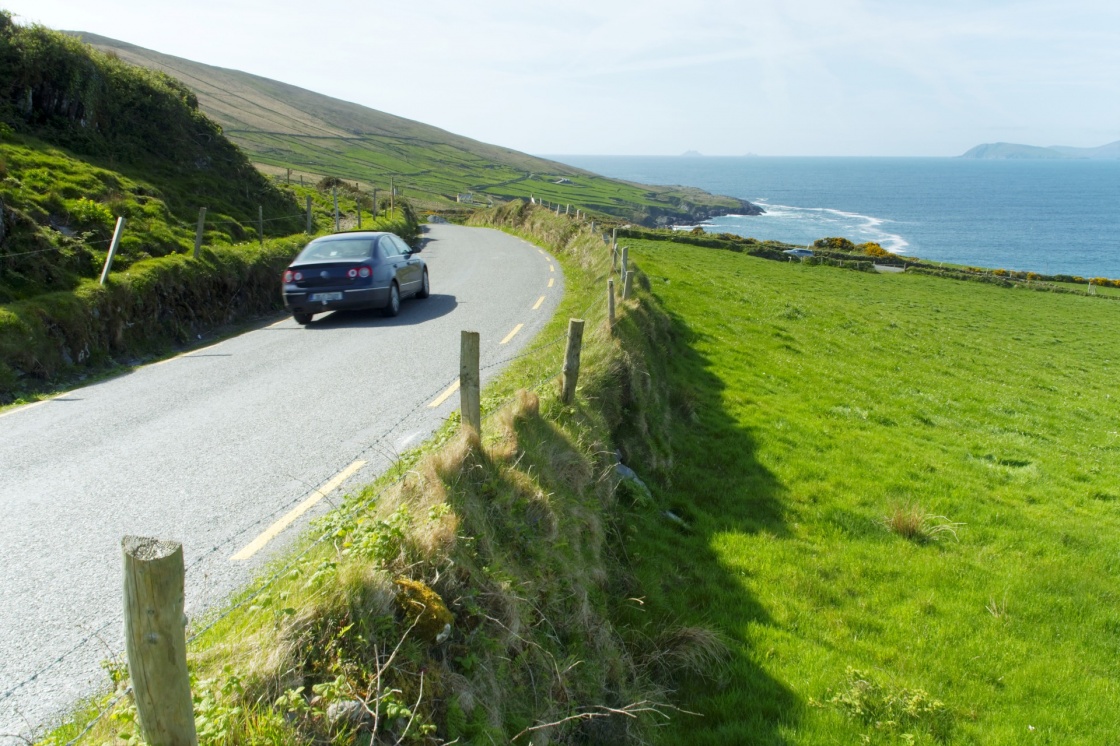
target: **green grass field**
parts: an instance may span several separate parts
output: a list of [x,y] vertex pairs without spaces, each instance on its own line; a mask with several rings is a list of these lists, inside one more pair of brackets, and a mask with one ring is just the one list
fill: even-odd
[[[725,672],[680,682],[682,706],[702,716],[679,716],[663,736],[666,743],[868,743],[1101,744],[1120,739],[1120,406],[1112,397],[1120,353],[1120,304],[1104,299],[1030,292],[918,276],[869,274],[775,262],[683,245],[634,240],[630,252],[676,321],[679,343],[668,358],[676,394],[673,435],[676,463],[654,481],[659,510],[630,517],[628,553],[646,597],[623,620],[653,632],[665,623],[714,626],[726,635],[734,652]],[[664,509],[685,520],[685,528],[661,514]]]

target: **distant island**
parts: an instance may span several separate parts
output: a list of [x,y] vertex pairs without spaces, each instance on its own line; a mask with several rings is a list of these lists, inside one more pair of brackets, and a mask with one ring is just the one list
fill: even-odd
[[996,143],[981,144],[969,150],[960,157],[974,159],[1003,160],[1053,160],[1086,159],[1098,160],[1109,159],[1120,159],[1120,140],[1112,143],[1093,148],[1085,148],[1065,146],[1057,146],[1043,147],[1002,142]]
[[683,157],[702,157],[703,154],[695,150],[689,150],[680,155]]

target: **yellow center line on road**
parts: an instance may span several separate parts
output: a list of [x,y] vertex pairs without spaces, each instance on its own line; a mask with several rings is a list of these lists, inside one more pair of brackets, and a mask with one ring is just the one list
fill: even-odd
[[550,288],[553,287],[555,279],[556,278],[550,278],[548,283],[548,287]]
[[551,264],[550,265],[550,272],[555,272],[555,266]]
[[542,295],[536,302],[531,310],[538,310],[541,306],[545,300],[545,296]]
[[513,329],[500,343],[500,345],[504,345],[511,341],[516,334],[523,328],[524,324],[517,324]]
[[429,404],[429,408],[437,408],[442,404],[460,388],[460,382],[458,379],[432,402]]
[[250,558],[316,504],[336,489],[348,478],[368,462],[361,460],[357,460],[317,490],[237,553],[231,557],[231,561],[243,561]]

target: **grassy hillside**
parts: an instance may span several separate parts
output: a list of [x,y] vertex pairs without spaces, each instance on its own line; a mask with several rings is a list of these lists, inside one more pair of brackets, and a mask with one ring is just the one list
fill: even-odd
[[739,254],[653,241],[634,241],[630,251],[674,321],[677,343],[665,352],[674,392],[672,467],[650,469],[658,511],[636,511],[629,520],[627,550],[645,599],[623,616],[627,624],[654,631],[664,623],[715,624],[733,641],[735,656],[721,684],[684,680],[680,705],[704,717],[675,720],[661,742],[698,744],[971,743],[1107,743],[1120,731],[1120,582],[1118,578],[1120,401],[1112,398],[1120,344],[1113,333],[1120,307],[1102,298],[1032,292],[922,276],[866,274],[827,267],[771,262]]
[[0,11],[0,303],[52,291],[73,289],[80,280],[98,274],[115,218],[124,216],[131,224],[120,247],[119,266],[192,248],[198,208],[209,207],[209,241],[236,241],[255,234],[259,208],[265,210],[270,235],[287,235],[305,227],[294,195],[274,187],[198,108],[194,94],[170,77],[132,66],[58,33],[38,27],[20,28]]
[[716,212],[749,210],[740,200],[714,196],[689,187],[652,187],[613,180],[568,166],[456,135],[430,126],[250,74],[197,63],[92,34],[79,33],[80,38],[127,61],[171,75],[195,92],[201,109],[221,125],[225,133],[267,171],[286,175],[289,168],[316,181],[323,175],[333,175],[361,183],[368,188],[388,189],[391,178],[409,196],[436,208],[455,204],[456,194],[472,192],[484,205],[488,197],[498,199],[539,197],[554,202],[653,225],[660,216],[689,221]]

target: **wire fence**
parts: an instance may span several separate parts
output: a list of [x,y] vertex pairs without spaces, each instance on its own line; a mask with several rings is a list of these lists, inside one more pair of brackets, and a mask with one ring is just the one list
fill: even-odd
[[[335,533],[335,528],[330,528],[308,543],[246,596],[223,610],[190,635],[188,643],[197,639],[258,597],[278,580],[291,571],[301,560]],[[332,465],[322,470],[327,475],[340,473],[347,465],[359,460],[380,448],[406,422],[431,406],[434,400],[449,389],[459,378],[449,379],[420,398],[402,415],[371,442],[346,458],[337,459]],[[244,525],[195,557],[183,570],[188,573],[202,565],[207,559],[227,548],[255,529],[270,524],[274,519],[321,490],[325,477],[312,487],[287,500],[269,512]],[[123,614],[118,613],[64,652],[31,674],[0,694],[0,704],[96,640],[113,625],[123,623]],[[566,341],[566,334],[561,334],[523,351],[494,360],[479,368],[480,373],[508,365],[512,362],[540,354]],[[341,515],[345,519],[365,510],[402,481],[408,473],[402,473],[367,499],[353,502]],[[75,745],[133,689],[129,687],[101,706],[98,713],[67,746]],[[515,401],[519,393],[515,392],[497,402],[488,403],[485,420],[489,421],[506,406]],[[558,367],[528,388],[537,393],[560,375]],[[584,309],[583,318],[588,318],[592,312],[607,303],[607,299],[601,295]],[[378,452],[390,464],[400,459],[400,453]]]

